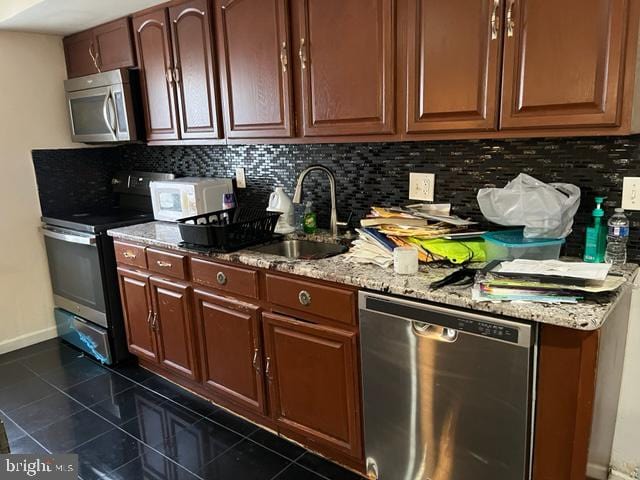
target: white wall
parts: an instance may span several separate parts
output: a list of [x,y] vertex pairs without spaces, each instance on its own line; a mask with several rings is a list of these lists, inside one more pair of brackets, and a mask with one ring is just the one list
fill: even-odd
[[640,479],[640,274],[636,279],[632,301],[623,375],[621,395],[618,412],[612,457],[613,472],[610,478],[618,480]]
[[38,229],[40,222],[40,210],[31,155],[31,149],[74,147],[70,140],[63,85],[66,76],[61,37],[0,31],[0,63],[2,71],[0,75],[0,353],[8,351],[55,336],[52,296],[43,241]]

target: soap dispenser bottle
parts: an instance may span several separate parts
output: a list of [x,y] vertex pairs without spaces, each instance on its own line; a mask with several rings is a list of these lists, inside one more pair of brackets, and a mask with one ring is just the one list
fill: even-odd
[[585,250],[583,258],[585,262],[596,263],[603,263],[606,249],[606,226],[603,221],[604,215],[604,211],[602,207],[605,197],[595,197],[596,207],[592,212],[593,222],[592,226],[587,227],[586,232]]

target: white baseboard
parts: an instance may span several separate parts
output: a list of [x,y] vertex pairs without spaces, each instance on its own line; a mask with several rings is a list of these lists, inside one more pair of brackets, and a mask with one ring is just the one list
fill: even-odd
[[609,480],[637,480],[639,476],[633,475],[629,475],[625,473],[616,470],[612,470],[609,476]]
[[53,338],[58,337],[56,324],[52,326],[35,332],[31,332],[17,337],[0,342],[0,354],[6,353],[28,346]]

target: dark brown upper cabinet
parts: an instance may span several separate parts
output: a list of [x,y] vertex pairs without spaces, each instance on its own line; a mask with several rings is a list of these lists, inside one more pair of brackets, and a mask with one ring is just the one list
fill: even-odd
[[352,135],[389,134],[394,133],[395,103],[395,2],[391,0],[294,0],[297,37],[294,42],[298,58],[295,63],[300,74],[301,134],[306,137]]
[[207,0],[192,0],[169,8],[169,16],[171,27],[174,64],[174,79],[177,91],[180,132],[182,139],[213,138],[221,137],[218,119],[217,83],[215,71],[213,50],[214,46],[211,15]]
[[407,53],[405,66],[407,78],[406,91],[406,133],[421,133],[472,130],[496,130],[498,125],[497,119],[499,83],[502,12],[500,0],[408,0],[406,37]]
[[219,126],[210,13],[207,0],[193,0],[165,8],[144,12],[133,17],[133,27],[140,69],[148,140],[153,141],[204,139],[219,139],[222,133]]
[[151,141],[156,140],[176,140],[180,137],[177,122],[174,81],[173,76],[173,65],[171,57],[167,10],[163,8],[138,16],[134,16],[132,22],[140,72],[140,80],[144,98],[143,99],[147,139]]
[[627,2],[623,0],[506,0],[505,32],[501,124],[502,129],[550,127],[615,126],[620,122],[621,87],[623,83],[624,42],[625,38]]
[[294,136],[293,104],[289,33],[289,15],[287,0],[216,0],[217,32],[224,117],[227,138],[274,138]]
[[94,28],[63,38],[68,77],[73,78],[121,68],[134,67],[136,63],[132,40],[130,23],[128,18],[122,18]]

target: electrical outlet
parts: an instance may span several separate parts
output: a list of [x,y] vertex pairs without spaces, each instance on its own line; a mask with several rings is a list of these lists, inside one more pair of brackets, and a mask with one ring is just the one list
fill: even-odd
[[417,173],[411,172],[409,180],[409,197],[411,200],[434,201],[435,178],[435,174],[429,173]]
[[625,177],[623,180],[622,205],[622,208],[626,210],[640,210],[640,177]]
[[238,167],[235,172],[237,189],[238,188],[246,188],[246,182],[245,171],[244,167]]

